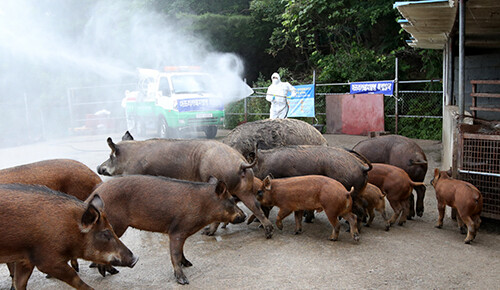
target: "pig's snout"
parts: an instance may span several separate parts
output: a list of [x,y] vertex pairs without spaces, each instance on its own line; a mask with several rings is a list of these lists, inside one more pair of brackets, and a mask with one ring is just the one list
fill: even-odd
[[128,253],[121,257],[114,257],[110,263],[113,266],[126,266],[132,268],[134,267],[138,260],[138,257],[136,256],[129,250]]
[[104,166],[100,165],[97,168],[97,173],[101,175],[110,176],[111,176],[108,172]]
[[234,224],[236,224],[244,222],[246,219],[246,214],[242,212],[237,215],[236,216],[231,223]]

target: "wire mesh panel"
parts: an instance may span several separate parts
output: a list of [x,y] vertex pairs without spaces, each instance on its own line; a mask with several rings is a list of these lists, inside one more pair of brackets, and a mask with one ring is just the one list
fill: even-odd
[[500,219],[500,135],[474,134],[463,133],[462,144],[461,148],[462,154],[462,163],[459,169],[460,179],[470,182],[480,190],[483,196],[483,208],[482,215],[491,218]]

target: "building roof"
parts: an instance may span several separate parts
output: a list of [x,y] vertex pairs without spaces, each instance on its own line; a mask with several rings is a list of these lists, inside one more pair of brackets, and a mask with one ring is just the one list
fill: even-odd
[[[458,20],[458,0],[426,0],[422,1],[413,1],[395,2],[393,7],[397,9],[404,18],[398,21],[403,29],[412,35],[409,42],[407,41],[410,46],[422,48],[437,49],[443,49],[448,38],[455,32],[454,27]],[[465,41],[465,47],[471,47],[500,48],[500,0],[469,0],[466,2]]]

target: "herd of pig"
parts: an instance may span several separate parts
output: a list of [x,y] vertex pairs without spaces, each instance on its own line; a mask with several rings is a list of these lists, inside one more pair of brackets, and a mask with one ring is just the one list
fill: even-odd
[[[24,290],[35,266],[41,271],[78,289],[93,289],[78,277],[78,258],[92,261],[102,275],[119,272],[112,266],[134,266],[138,259],[119,239],[129,227],[168,234],[170,241],[170,255],[176,281],[181,284],[189,284],[182,268],[193,265],[184,255],[183,247],[187,238],[202,229],[205,234],[213,235],[221,223],[240,223],[246,220],[246,214],[236,205],[241,201],[252,213],[248,223],[256,219],[261,223],[267,238],[271,238],[275,230],[268,215],[273,206],[280,208],[276,218],[276,228],[283,229],[282,220],[293,212],[295,216],[295,234],[301,233],[303,216],[310,223],[316,213],[324,211],[333,228],[330,240],[338,240],[341,217],[348,223],[351,236],[355,241],[359,240],[360,225],[365,219],[367,227],[372,223],[375,209],[382,214],[387,231],[396,222],[401,225],[416,215],[423,216],[425,188],[423,181],[427,170],[427,161],[423,150],[411,139],[395,135],[380,136],[362,141],[350,150],[329,146],[315,128],[299,120],[280,120],[263,120],[238,126],[223,142],[212,140],[150,139],[137,142],[127,131],[118,144],[108,137],[107,142],[111,150],[110,158],[97,167],[98,174],[114,177],[104,182],[96,173],[78,161],[66,159],[47,160],[0,170],[0,220],[5,221],[0,228],[0,263],[7,263],[12,279],[12,288]],[[436,227],[442,227],[445,207],[449,206],[458,210],[457,220],[461,232],[468,233],[464,243],[469,243],[475,238],[480,222],[482,199],[480,192],[471,184],[450,178],[449,173],[436,169],[431,183],[435,187],[439,216]],[[386,198],[395,213],[389,219],[385,213]],[[412,190],[418,194],[415,211]]]

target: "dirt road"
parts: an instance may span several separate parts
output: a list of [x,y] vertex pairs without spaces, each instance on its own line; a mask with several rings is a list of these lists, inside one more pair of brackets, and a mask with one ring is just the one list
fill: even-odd
[[[424,216],[407,222],[404,226],[395,226],[386,233],[381,217],[377,215],[371,228],[362,228],[360,243],[353,242],[344,225],[338,242],[327,241],[332,229],[324,213],[318,214],[313,224],[304,224],[302,235],[295,235],[293,214],[285,219],[283,231],[276,230],[272,239],[266,239],[263,230],[258,228],[256,223],[249,226],[245,224],[229,225],[227,229],[219,229],[213,238],[197,233],[188,239],[185,246],[186,256],[194,265],[184,270],[190,282],[187,286],[179,286],[175,280],[168,250],[168,236],[129,228],[121,240],[140,258],[134,269],[120,268],[119,274],[103,278],[93,269],[88,268],[89,261],[80,261],[80,275],[85,282],[97,289],[303,289],[368,289],[392,288],[437,289],[498,289],[500,284],[500,223],[484,222],[472,245],[465,245],[455,223],[448,216],[445,220],[443,229],[434,229],[437,213],[434,188],[428,184],[426,195]],[[12,148],[0,149],[0,169],[49,158],[72,158],[84,163],[93,169],[110,155],[106,142],[107,135],[77,137]],[[429,168],[425,183],[430,184],[432,170],[440,165],[441,145],[438,141],[418,140],[429,160]],[[44,274],[35,270],[28,284],[28,289],[71,289],[67,285],[55,279],[46,279]],[[342,135],[325,135],[330,145],[350,148],[367,137]],[[8,289],[11,283],[6,266],[2,265],[0,269],[0,289]],[[277,211],[273,210],[269,219],[274,223]],[[116,142],[121,138],[121,134],[110,134]],[[392,215],[392,209],[387,205],[387,212]],[[228,132],[221,130],[219,137]]]

